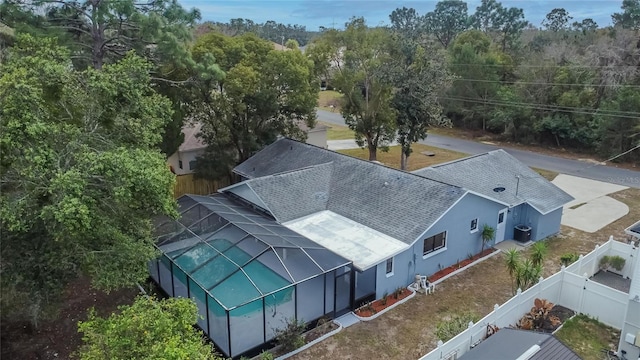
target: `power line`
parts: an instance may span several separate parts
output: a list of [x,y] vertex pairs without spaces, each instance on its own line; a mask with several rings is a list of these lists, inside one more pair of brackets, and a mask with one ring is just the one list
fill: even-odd
[[[566,111],[597,111],[600,115],[604,113],[614,115],[625,115],[640,116],[640,113],[631,111],[608,110],[587,108],[582,108],[566,106],[558,105],[546,104],[528,103],[512,101],[507,103],[526,106],[532,105],[549,108],[553,108],[555,110]],[[478,98],[461,97],[459,96],[457,97],[461,99],[472,100],[478,100]],[[499,100],[487,99],[487,101],[500,102]],[[479,100],[484,100],[483,98]]]
[[[516,102],[512,101],[507,103],[511,104],[525,106],[535,106],[549,108],[560,111],[595,111],[599,114],[609,114],[613,116],[622,115],[626,115],[639,116],[640,118],[640,113],[636,112],[627,111],[607,110],[586,108],[582,108],[572,107],[557,105],[544,104],[530,103]],[[457,97],[458,99],[462,99],[462,101],[466,101],[485,100],[483,99],[471,98],[465,97]],[[487,101],[505,103],[495,100],[488,99]]]
[[602,68],[619,67],[623,68],[627,67],[632,68],[637,68],[639,65],[560,65],[556,64],[540,65],[519,65],[497,64],[488,64],[466,63],[452,63],[449,65],[456,66],[466,66],[489,67],[502,67],[525,68],[584,68],[588,69],[593,68]]
[[540,110],[553,111],[557,111],[580,114],[593,115],[599,115],[604,116],[625,118],[634,119],[640,119],[640,113],[635,116],[624,115],[622,114],[605,113],[598,110],[594,112],[574,110],[563,109],[551,106],[546,106],[541,104],[511,103],[500,102],[489,100],[484,100],[465,98],[444,97],[440,97],[440,99],[450,100],[455,101],[460,101],[483,104],[490,105],[511,107],[524,108],[528,108]]
[[505,85],[517,84],[536,85],[566,86],[604,87],[621,87],[636,88],[640,88],[640,85],[635,85],[619,84],[621,85],[613,84],[591,84],[569,83],[556,83],[534,82],[529,82],[519,81],[509,82],[497,80],[475,79],[469,79],[457,78],[453,80],[456,81],[480,82],[487,83],[497,83]]

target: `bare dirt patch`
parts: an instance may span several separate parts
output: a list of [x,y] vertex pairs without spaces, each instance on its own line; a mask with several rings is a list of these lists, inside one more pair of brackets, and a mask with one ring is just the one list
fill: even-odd
[[56,320],[46,321],[37,328],[33,328],[29,322],[20,322],[2,323],[1,359],[41,360],[56,359],[69,359],[81,344],[82,338],[77,328],[77,321],[86,319],[88,308],[95,307],[99,316],[106,316],[117,310],[118,306],[132,303],[134,298],[140,291],[136,288],[128,288],[112,292],[108,294],[92,289],[88,278],[81,278],[69,284],[63,294],[63,301]]

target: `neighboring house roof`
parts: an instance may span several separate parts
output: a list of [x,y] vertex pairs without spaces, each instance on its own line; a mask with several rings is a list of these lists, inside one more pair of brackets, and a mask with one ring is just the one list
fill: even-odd
[[639,221],[625,229],[625,233],[634,237],[638,239],[640,239],[640,221]]
[[[507,359],[515,360],[517,359],[540,360],[580,360],[580,357],[556,338],[550,334],[514,329],[504,328],[499,331],[460,357],[460,360],[484,360]],[[533,355],[526,357],[520,357],[526,353]]]
[[425,177],[459,186],[506,204],[512,207],[526,202],[541,213],[546,214],[561,207],[573,199],[572,197],[502,149],[489,152],[414,171],[414,173]]
[[[284,223],[325,210],[332,212],[406,244],[412,244],[468,192],[459,187],[430,179],[285,138],[278,140],[235,168],[236,173],[251,180],[241,183],[250,188],[279,222]],[[237,184],[220,190],[242,196],[236,188],[242,186]]]
[[206,148],[206,145],[203,143],[201,138],[197,136],[201,130],[202,126],[202,122],[193,122],[195,123],[190,123],[183,126],[182,131],[184,135],[184,139],[183,143],[179,146],[178,151],[183,152],[197,150]]

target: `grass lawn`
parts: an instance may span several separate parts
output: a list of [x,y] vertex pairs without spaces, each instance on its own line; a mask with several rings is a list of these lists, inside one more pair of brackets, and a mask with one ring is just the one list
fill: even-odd
[[578,315],[565,323],[561,329],[555,334],[558,338],[571,348],[584,360],[599,360],[603,358],[603,354],[599,351],[604,348],[609,349],[616,349],[619,338],[619,331],[601,323],[584,315]]
[[[318,102],[318,107],[324,110],[329,111],[340,112],[340,100],[343,95],[336,91],[331,90],[319,91]],[[333,109],[329,106],[333,105],[334,107]]]
[[[410,171],[420,169],[425,167],[458,159],[468,156],[467,154],[438,148],[420,144],[412,144],[413,152],[409,158],[408,169]],[[391,146],[388,152],[378,151],[377,159],[385,165],[396,168],[400,168],[400,155],[401,151],[400,146]],[[341,153],[364,159],[369,159],[368,149],[350,149],[348,150],[340,150]],[[435,156],[427,156],[421,153],[427,151],[435,153]]]
[[318,121],[319,124],[325,125],[330,127],[327,132],[327,140],[346,140],[351,139],[351,140],[355,138],[353,131],[347,127]]

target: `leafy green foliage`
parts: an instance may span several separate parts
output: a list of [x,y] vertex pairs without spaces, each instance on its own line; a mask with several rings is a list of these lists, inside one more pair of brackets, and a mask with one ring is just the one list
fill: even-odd
[[404,8],[395,10],[390,17],[394,31],[389,48],[390,59],[387,63],[386,79],[394,88],[392,105],[396,113],[397,139],[402,148],[401,157],[401,169],[407,169],[408,159],[412,152],[411,144],[427,137],[427,131],[430,126],[450,125],[443,118],[438,96],[451,86],[452,77],[442,60],[445,54],[438,50],[421,45],[418,29],[420,26],[417,14]]
[[391,83],[385,80],[387,65],[390,60],[389,53],[386,48],[390,40],[390,34],[383,28],[369,28],[363,18],[353,18],[346,26],[345,32],[328,31],[313,44],[313,57],[323,64],[316,73],[322,73],[324,69],[331,68],[333,72],[332,77],[334,87],[344,94],[341,112],[348,127],[355,132],[355,139],[359,146],[369,148],[369,160],[375,160],[378,148],[385,150],[387,145],[395,137],[395,113],[392,106],[393,95]]
[[564,8],[556,8],[549,12],[546,16],[545,20],[543,20],[542,25],[549,30],[556,32],[567,29],[570,20],[573,19],[569,14]]
[[435,36],[444,48],[448,48],[450,43],[455,39],[457,35],[467,29],[469,21],[467,11],[467,2],[456,0],[445,0],[437,3],[433,12],[430,12],[425,15],[425,23],[429,32]]
[[149,64],[132,54],[100,70],[73,71],[68,52],[57,46],[54,40],[20,36],[16,45],[9,53],[8,60],[0,65],[0,146],[3,156],[0,165],[2,176],[0,202],[3,238],[1,245],[3,263],[1,284],[3,293],[10,292],[12,296],[2,296],[4,315],[20,317],[29,314],[35,323],[42,308],[53,303],[58,293],[67,282],[82,273],[90,275],[95,286],[107,290],[133,284],[147,277],[146,263],[156,255],[151,239],[151,217],[158,214],[176,215],[172,192],[174,178],[168,170],[164,158],[155,148],[161,140],[162,128],[171,115],[169,102],[154,92],[149,83]]
[[306,137],[299,125],[315,126],[315,109],[318,91],[312,64],[300,51],[276,51],[270,43],[249,33],[235,38],[212,32],[199,37],[192,52],[198,62],[212,55],[225,73],[225,77],[213,78],[203,78],[197,85],[200,96],[192,102],[190,112],[192,120],[203,122],[201,137],[207,146],[206,155],[198,159],[195,172],[200,176],[214,179],[228,176],[232,168],[275,140],[278,134],[302,140]]
[[278,345],[281,345],[284,351],[289,352],[301,347],[305,344],[304,336],[302,335],[306,327],[305,326],[304,321],[293,318],[287,320],[284,327],[276,331],[276,338]]
[[473,312],[467,312],[453,315],[450,320],[444,320],[437,323],[436,326],[435,334],[438,339],[444,342],[448,341],[468,328],[469,322],[476,322],[480,320],[480,316]]
[[560,260],[562,265],[567,266],[571,265],[573,263],[579,259],[579,255],[576,253],[566,253],[562,255],[561,254]]
[[621,7],[623,11],[622,13],[613,13],[612,18],[614,25],[629,29],[640,30],[640,0],[623,0]]
[[191,299],[177,298],[171,298],[163,300],[157,300],[152,297],[139,296],[131,306],[121,306],[118,313],[111,315],[107,318],[98,317],[94,309],[91,309],[87,320],[78,322],[79,332],[83,333],[83,344],[78,352],[78,357],[83,360],[120,359],[190,359],[211,360],[220,359],[215,353],[210,345],[206,343],[202,333],[194,328],[197,321],[198,311],[195,303]]
[[532,262],[534,266],[542,265],[543,261],[546,256],[548,252],[548,249],[545,242],[537,242],[531,246],[531,253],[530,257]]
[[484,252],[484,247],[490,242],[495,239],[496,229],[491,226],[487,224],[483,224],[481,232],[482,248],[481,253]]

